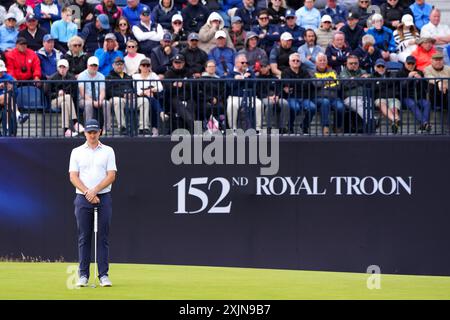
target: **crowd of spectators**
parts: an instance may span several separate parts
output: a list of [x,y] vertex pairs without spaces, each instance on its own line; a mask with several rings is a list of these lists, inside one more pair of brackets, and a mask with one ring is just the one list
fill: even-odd
[[[450,27],[441,23],[441,12],[423,0],[317,0],[158,0],[122,0],[120,6],[113,0],[16,0],[2,2],[0,9],[0,80],[30,80],[48,96],[52,106],[63,110],[62,126],[67,136],[74,136],[83,129],[74,112],[75,106],[83,108],[85,120],[93,118],[96,111],[103,113],[105,129],[111,130],[115,117],[120,133],[127,133],[124,109],[134,93],[140,115],[139,130],[143,134],[158,135],[158,121],[169,121],[167,106],[162,105],[162,96],[169,99],[177,115],[188,129],[192,130],[193,120],[216,120],[223,114],[227,114],[229,128],[238,128],[242,105],[251,106],[254,114],[253,126],[259,131],[263,126],[262,119],[269,116],[281,131],[293,131],[293,119],[298,112],[306,113],[302,125],[303,132],[308,132],[311,119],[320,110],[323,133],[341,132],[344,113],[346,106],[364,119],[368,117],[360,106],[369,103],[358,81],[342,88],[339,79],[380,78],[373,100],[374,104],[392,123],[392,131],[397,132],[400,122],[399,111],[402,105],[413,112],[421,128],[429,131],[430,102],[425,91],[419,94],[409,87],[399,90],[395,77],[415,78],[418,84],[423,77],[449,77]],[[229,81],[227,97],[216,84],[213,79],[273,79],[255,88],[251,81]],[[316,79],[309,85],[277,84],[277,79]],[[79,80],[79,86],[56,84],[41,85],[39,80],[63,80]],[[433,89],[447,98],[447,81],[442,81]],[[3,83],[0,89],[0,108],[6,104],[7,85]],[[179,79],[204,79],[194,91],[189,84]],[[85,80],[107,80],[93,86],[86,85]],[[127,86],[108,80],[130,80]],[[196,105],[195,101],[205,101],[203,106]],[[399,91],[406,92],[401,102]]]

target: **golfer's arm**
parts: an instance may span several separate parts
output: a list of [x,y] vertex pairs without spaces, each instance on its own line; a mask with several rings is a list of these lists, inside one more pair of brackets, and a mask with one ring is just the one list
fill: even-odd
[[84,195],[88,189],[80,179],[79,176],[79,172],[70,172],[70,180],[74,187],[81,191]]
[[107,175],[106,176],[98,185],[94,187],[94,191],[97,193],[99,192],[110,185],[115,181],[116,175],[116,171],[107,171]]

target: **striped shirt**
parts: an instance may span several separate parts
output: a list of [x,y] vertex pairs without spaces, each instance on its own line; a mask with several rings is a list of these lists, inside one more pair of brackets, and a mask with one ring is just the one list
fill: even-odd
[[418,33],[415,37],[410,31],[404,31],[403,38],[402,40],[398,31],[399,30],[395,30],[393,34],[396,45],[399,52],[403,52],[409,45],[410,47],[409,41],[412,40],[416,40],[419,38]]

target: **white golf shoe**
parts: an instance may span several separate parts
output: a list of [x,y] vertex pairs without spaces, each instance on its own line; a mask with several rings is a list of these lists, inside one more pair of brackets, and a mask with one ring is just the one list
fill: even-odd
[[81,276],[78,281],[76,285],[78,287],[87,287],[88,285],[88,278],[84,276]]
[[112,286],[112,282],[109,280],[108,276],[102,276],[100,279],[100,286],[105,287],[110,287]]

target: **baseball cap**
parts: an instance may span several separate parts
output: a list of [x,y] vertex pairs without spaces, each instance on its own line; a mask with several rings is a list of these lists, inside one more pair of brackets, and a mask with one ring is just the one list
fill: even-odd
[[141,12],[141,15],[147,16],[150,15],[151,11],[150,13],[150,8],[148,6],[144,6]]
[[88,66],[93,65],[97,65],[97,66],[99,65],[99,61],[97,57],[96,56],[92,56],[88,59],[87,64]]
[[183,22],[183,17],[179,14],[174,14],[172,17],[171,21],[173,22],[175,21],[179,21]]
[[287,10],[286,13],[285,17],[287,18],[290,17],[295,17],[296,15],[295,16],[295,11],[293,10]]
[[332,22],[332,19],[330,15],[324,15],[323,17],[322,15],[321,22]]
[[358,13],[356,12],[349,12],[347,16],[347,19],[350,20],[354,19],[358,19],[360,18]]
[[221,37],[226,38],[226,34],[225,31],[221,30],[217,30],[219,31],[216,31],[215,35],[215,39],[217,39]]
[[5,19],[4,19],[5,21],[9,19],[13,19],[17,21],[17,19],[14,13],[8,13],[5,15]]
[[114,59],[114,63],[124,63],[124,59],[121,57],[119,56]]
[[185,60],[184,56],[182,54],[178,54],[174,56],[171,60],[172,61],[180,61],[184,62]]
[[90,119],[86,121],[85,126],[85,132],[91,132],[95,131],[96,132],[100,131],[100,127],[99,122],[95,119]]
[[51,34],[46,34],[45,36],[44,34],[43,41],[45,42],[53,40],[55,40],[52,36]]
[[381,66],[386,66],[386,64],[384,60],[385,59],[380,59],[382,58],[378,59],[377,58],[375,65],[376,66],[383,65]]
[[233,16],[231,19],[231,24],[238,23],[242,23],[242,21],[241,17],[237,16]]
[[166,41],[172,41],[172,34],[171,36],[170,32],[165,32],[163,36],[163,39],[161,40]]
[[188,37],[188,41],[195,40],[199,40],[199,35],[196,33],[190,33]]
[[420,37],[420,38],[416,40],[416,44],[419,45],[423,43],[430,42],[435,43],[436,41],[437,40],[431,37]]
[[284,41],[293,40],[293,38],[292,34],[288,32],[285,32],[281,34],[280,39],[280,40]]
[[108,16],[105,14],[100,14],[99,16],[98,14],[97,20],[100,22],[101,28],[106,30],[110,29],[109,20]]
[[23,37],[18,37],[16,41],[16,44],[27,44],[27,39]]
[[416,58],[413,56],[408,56],[407,58],[406,56],[405,62],[408,63],[416,63]]
[[3,60],[0,60],[0,72],[6,72],[7,70],[5,63]]
[[37,21],[37,19],[35,15],[34,14],[30,14],[26,19],[27,22],[34,21],[32,20]]
[[438,52],[432,55],[432,59],[443,59],[444,57],[443,53],[442,52]]
[[68,60],[64,59],[59,59],[61,60],[58,60],[57,64],[58,68],[60,66],[65,66],[67,68],[69,67],[69,63]]
[[402,17],[401,21],[405,26],[409,27],[414,25],[414,21],[412,16],[409,14],[407,14]]
[[112,40],[116,41],[117,40],[116,36],[112,33],[109,33],[105,36],[104,40]]

